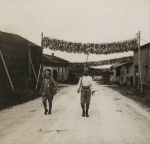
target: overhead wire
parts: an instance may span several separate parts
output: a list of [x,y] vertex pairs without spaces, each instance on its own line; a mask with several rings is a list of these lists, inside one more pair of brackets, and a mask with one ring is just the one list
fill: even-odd
[[148,43],[147,41],[141,38],[140,39]]

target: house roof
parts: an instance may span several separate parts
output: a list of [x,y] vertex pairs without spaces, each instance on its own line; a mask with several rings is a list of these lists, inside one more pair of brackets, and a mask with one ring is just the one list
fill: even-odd
[[69,65],[69,61],[63,59],[55,56],[44,54],[43,55],[43,63],[45,66],[58,67],[68,67]]
[[58,57],[56,56],[44,54],[42,55],[51,61],[51,62],[56,63],[67,63],[70,62],[66,60]]
[[112,66],[110,67],[113,68],[120,67],[124,65],[132,64],[134,62],[130,61],[132,62],[120,63],[122,64],[119,63]]
[[116,63],[118,64],[114,64],[111,68],[114,68],[119,67],[125,64],[123,63],[119,64],[121,63]]
[[0,41],[7,42],[14,44],[28,45],[27,44],[28,42],[29,46],[32,46],[41,47],[39,46],[24,38],[19,35],[10,33],[8,33],[0,31]]
[[53,61],[44,55],[43,56],[43,64],[44,62],[53,63]]
[[124,65],[129,65],[134,63],[132,62],[126,62],[128,63],[124,63]]
[[[148,43],[142,46],[140,46],[140,50],[141,49],[148,47],[150,48],[150,43]],[[138,49],[137,49],[133,51],[138,51]]]

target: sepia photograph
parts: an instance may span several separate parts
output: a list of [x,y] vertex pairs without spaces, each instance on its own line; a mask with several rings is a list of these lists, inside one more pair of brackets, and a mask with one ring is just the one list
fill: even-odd
[[150,144],[150,0],[0,0],[0,144]]

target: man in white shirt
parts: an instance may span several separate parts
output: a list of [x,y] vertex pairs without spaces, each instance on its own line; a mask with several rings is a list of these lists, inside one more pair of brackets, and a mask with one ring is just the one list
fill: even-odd
[[[78,92],[79,94],[81,88],[81,98],[80,96],[82,110],[83,110],[82,116],[85,117],[85,114],[87,118],[88,117],[89,117],[88,111],[91,97],[91,92],[93,96],[94,93],[93,88],[93,81],[91,77],[90,77],[87,69],[86,69],[83,74],[83,77],[81,77],[78,84],[79,86]],[[85,103],[86,105],[86,114],[85,112]]]

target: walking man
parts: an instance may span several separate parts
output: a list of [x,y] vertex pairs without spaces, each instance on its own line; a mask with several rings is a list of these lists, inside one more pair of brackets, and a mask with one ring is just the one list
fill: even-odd
[[[80,96],[82,110],[83,110],[82,116],[84,117],[86,117],[84,116],[89,117],[88,110],[89,110],[89,106],[91,97],[91,93],[92,95],[94,94],[93,87],[93,81],[91,77],[89,75],[88,69],[86,68],[83,73],[83,77],[81,77],[78,84],[79,86],[78,92],[79,94],[81,88],[81,98]],[[85,110],[85,103],[86,105],[86,113]]]
[[[49,113],[47,114],[51,114],[52,107],[52,103],[53,97],[55,93],[54,90],[54,85],[56,88],[56,83],[54,83],[54,79],[53,81],[51,77],[50,78],[51,72],[49,69],[46,69],[45,72],[45,78],[43,79],[40,91],[40,93],[42,96],[42,100],[45,111],[44,113],[46,116],[47,112]],[[49,103],[49,111],[48,112],[47,106],[47,99]]]

